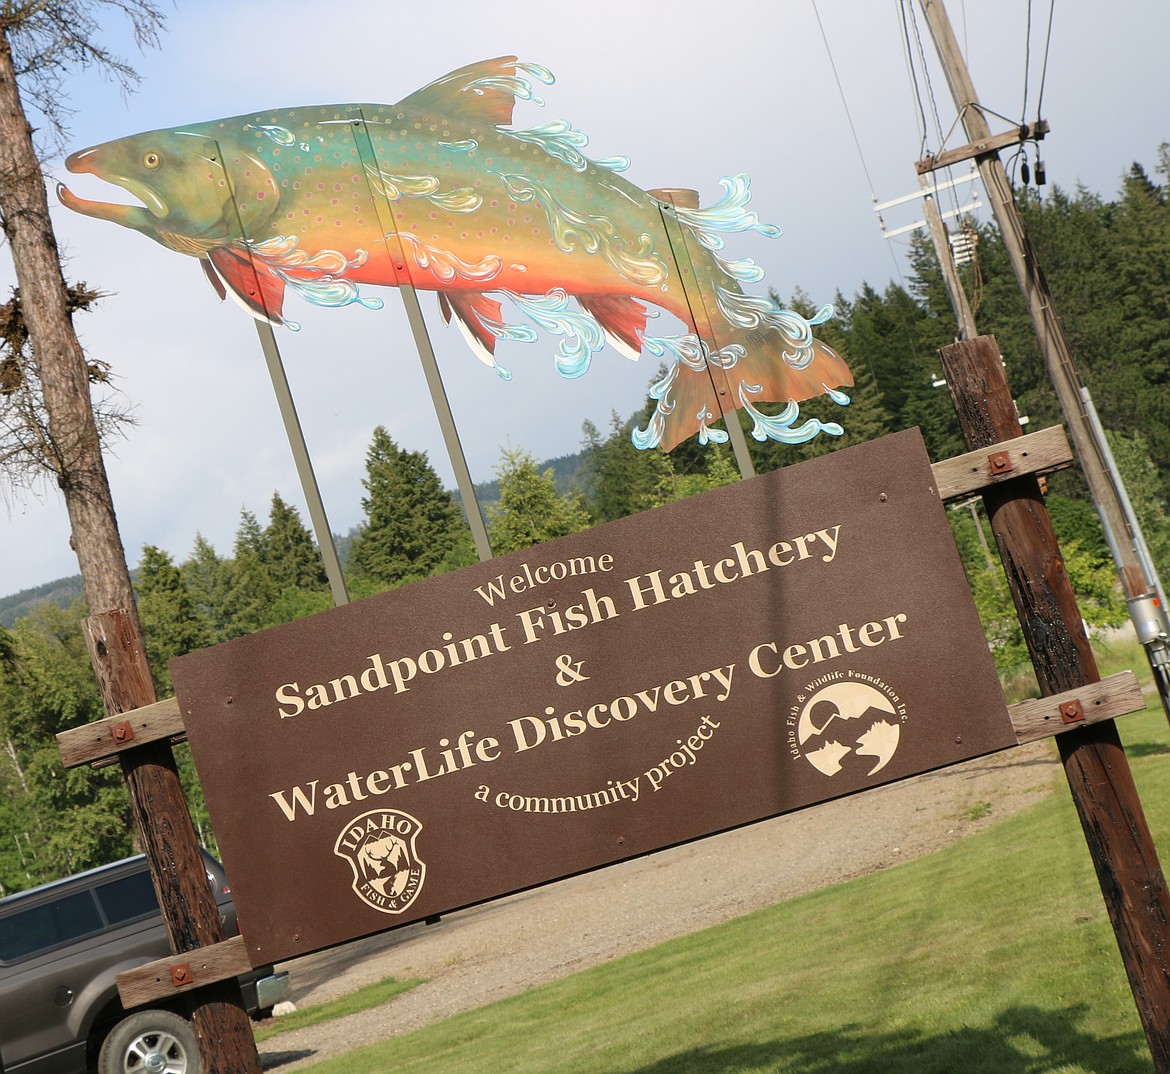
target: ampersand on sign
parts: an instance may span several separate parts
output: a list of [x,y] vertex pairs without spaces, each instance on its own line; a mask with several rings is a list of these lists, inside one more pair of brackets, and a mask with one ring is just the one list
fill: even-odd
[[590,677],[581,673],[583,661],[573,662],[569,654],[563,654],[556,659],[556,664],[558,671],[556,678],[557,685],[568,686],[586,680]]

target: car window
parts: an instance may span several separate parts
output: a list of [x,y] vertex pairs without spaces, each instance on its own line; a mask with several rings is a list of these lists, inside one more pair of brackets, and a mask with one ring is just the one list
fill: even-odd
[[82,891],[28,909],[0,919],[0,961],[12,961],[100,930],[104,926],[91,892]]
[[150,874],[142,871],[96,887],[98,901],[107,920],[112,926],[144,915],[158,912],[158,904]]

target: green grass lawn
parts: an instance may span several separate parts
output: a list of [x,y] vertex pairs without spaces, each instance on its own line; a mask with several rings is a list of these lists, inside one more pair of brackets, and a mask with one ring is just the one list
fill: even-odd
[[283,1033],[304,1028],[385,1004],[395,997],[425,982],[420,978],[411,978],[403,982],[392,977],[359,989],[331,1001],[314,1005],[277,1018],[267,1020],[254,1028],[254,1037],[257,1042],[262,1042]]
[[[1063,777],[1054,794],[1044,802],[938,853],[758,912],[312,1068],[313,1074],[375,1074],[380,1071],[454,1074],[884,1074],[1135,1074],[1153,1069],[1086,847]],[[1155,696],[1150,710],[1119,722],[1155,839],[1170,859],[1170,728]],[[1127,665],[1148,678],[1140,651]]]

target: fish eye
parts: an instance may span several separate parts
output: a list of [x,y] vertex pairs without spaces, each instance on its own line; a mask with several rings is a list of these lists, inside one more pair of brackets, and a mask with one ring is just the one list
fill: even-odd
[[156,169],[161,163],[161,157],[159,153],[153,151],[149,151],[143,155],[143,165],[150,169]]

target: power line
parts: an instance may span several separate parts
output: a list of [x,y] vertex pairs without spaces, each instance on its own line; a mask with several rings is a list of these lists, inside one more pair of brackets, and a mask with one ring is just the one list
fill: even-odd
[[901,24],[905,59],[913,88],[913,95],[919,112],[919,130],[920,136],[919,157],[925,157],[928,131],[928,126],[916,69],[913,58],[909,28],[907,21],[906,0],[899,0],[899,9],[901,16]]
[[913,6],[911,4],[910,9],[913,28],[924,79],[934,121],[936,135],[939,139],[941,149],[944,136],[938,107],[928,66],[922,34],[915,15]]
[[1020,114],[1022,123],[1026,120],[1027,110],[1028,88],[1030,68],[1032,13],[1032,0],[1027,0],[1026,9],[1025,36],[1025,55],[1023,89],[1023,101]]
[[842,101],[855,146],[872,195],[876,198],[874,183],[868,169],[857,132],[845,95],[842,83],[835,63],[824,26],[815,0],[811,0],[812,7],[817,21],[840,97]]
[[[930,102],[939,149],[944,148],[951,134],[959,122],[958,118],[944,134],[941,119],[930,76],[923,39],[911,2],[909,24],[906,15],[908,0],[900,0],[902,34],[905,54],[910,68],[918,109],[921,119],[922,140],[920,146],[920,157],[926,156],[926,131],[927,123],[921,88],[914,63],[914,44],[916,46]],[[945,187],[956,217],[960,211],[960,204],[954,184]],[[910,30],[912,24],[915,42],[911,43]],[[940,190],[936,185],[934,194],[937,201]],[[953,179],[953,174],[948,167],[947,176]],[[931,180],[936,182],[936,173],[932,173]]]
[[[870,189],[870,193],[873,204],[877,203],[876,189],[862,147],[824,25],[817,6],[817,0],[810,0],[818,25],[844,110],[863,171]],[[896,253],[887,241],[886,246],[889,251],[895,274],[904,292],[909,290]],[[908,344],[912,351],[917,354],[914,337],[903,311],[899,308],[899,314],[902,320]],[[884,231],[884,223],[879,215],[879,223]],[[925,145],[925,130],[922,137]],[[869,369],[872,375],[872,363]],[[870,359],[866,356],[867,365]]]
[[1042,102],[1046,79],[1047,68],[1050,49],[1054,12],[1055,0],[1050,0],[1050,7],[1045,41],[1044,56],[1042,65],[1041,76],[1037,105],[1037,121],[1042,114]]

